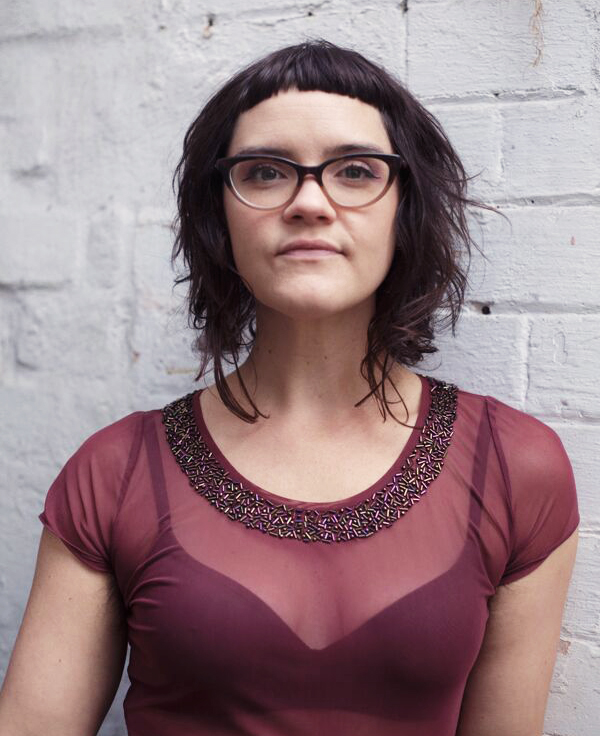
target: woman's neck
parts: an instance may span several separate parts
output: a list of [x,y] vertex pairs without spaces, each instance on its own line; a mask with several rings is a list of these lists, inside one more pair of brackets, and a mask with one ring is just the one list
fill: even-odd
[[[247,360],[239,369],[248,392],[261,411],[273,417],[285,417],[292,421],[309,422],[314,425],[325,426],[333,421],[338,425],[342,421],[374,421],[376,416],[383,421],[375,398],[371,397],[358,408],[354,407],[370,390],[368,382],[360,373],[361,363],[367,348],[367,329],[370,318],[370,312],[355,310],[354,315],[337,315],[311,320],[294,320],[271,313],[257,315],[257,334],[255,344]],[[397,418],[405,422],[406,415],[396,391],[406,400],[410,410],[417,408],[420,391],[420,382],[417,376],[401,365],[395,364],[389,374],[397,390],[388,379],[386,386],[386,395]],[[228,383],[235,397],[248,410],[252,410],[234,373],[228,377]]]

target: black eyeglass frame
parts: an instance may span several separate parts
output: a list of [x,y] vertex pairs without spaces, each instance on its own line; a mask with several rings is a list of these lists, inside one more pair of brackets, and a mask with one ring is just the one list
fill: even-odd
[[[274,210],[284,208],[295,198],[303,183],[306,176],[313,175],[329,202],[338,207],[349,209],[359,209],[373,204],[379,200],[386,194],[400,170],[408,167],[403,157],[397,154],[389,154],[365,151],[360,153],[345,154],[328,159],[316,166],[305,166],[287,158],[264,154],[249,154],[218,159],[215,164],[225,183],[235,197],[244,204],[252,208],[262,210]],[[389,177],[384,189],[373,199],[364,204],[358,205],[344,205],[337,202],[329,194],[322,180],[324,168],[337,161],[344,160],[362,159],[360,158],[374,158],[387,162],[389,169]],[[231,178],[231,170],[235,164],[250,160],[266,160],[286,164],[296,171],[298,180],[292,195],[284,202],[274,207],[258,206],[247,201],[236,189]]]

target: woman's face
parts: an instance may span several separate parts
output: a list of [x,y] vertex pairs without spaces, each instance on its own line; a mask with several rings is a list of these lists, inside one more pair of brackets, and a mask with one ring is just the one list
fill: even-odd
[[[294,199],[283,207],[273,210],[254,209],[237,200],[228,188],[224,188],[224,206],[236,268],[255,294],[258,310],[266,307],[294,318],[321,318],[359,307],[374,312],[376,290],[388,272],[394,252],[394,220],[398,202],[398,186],[396,181],[379,201],[365,207],[354,209],[343,208],[331,203],[313,177],[307,177]],[[279,155],[305,165],[316,165],[335,156],[342,146],[348,152],[376,151],[394,153],[378,109],[359,100],[326,92],[290,90],[269,98],[242,114],[237,121],[227,155],[235,156],[252,149],[253,153],[278,151]],[[303,250],[282,254],[281,249],[296,241],[323,241],[337,251],[327,253]]]

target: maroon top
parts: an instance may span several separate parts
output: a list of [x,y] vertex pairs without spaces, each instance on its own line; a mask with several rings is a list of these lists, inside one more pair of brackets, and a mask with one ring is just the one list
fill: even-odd
[[536,419],[494,399],[465,392],[424,377],[419,422],[392,468],[370,488],[343,501],[318,504],[292,501],[256,487],[227,462],[206,429],[197,392],[160,410],[134,413],[93,435],[70,459],[48,492],[41,521],[91,568],[114,573],[127,611],[131,683],[124,706],[129,736],[234,736],[319,736],[327,734],[382,736],[454,736],[466,681],[480,649],[486,625],[488,600],[498,586],[528,574],[576,529],[579,519],[571,465],[556,433]]

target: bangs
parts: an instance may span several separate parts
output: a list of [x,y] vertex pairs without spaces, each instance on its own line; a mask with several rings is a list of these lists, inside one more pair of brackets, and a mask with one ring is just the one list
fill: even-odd
[[338,47],[326,41],[312,41],[278,50],[249,66],[232,80],[239,83],[239,113],[243,112],[280,92],[295,89],[302,91],[319,91],[338,94],[358,99],[379,109],[385,108],[390,96],[390,87],[395,87],[395,82],[386,71],[352,50]]

